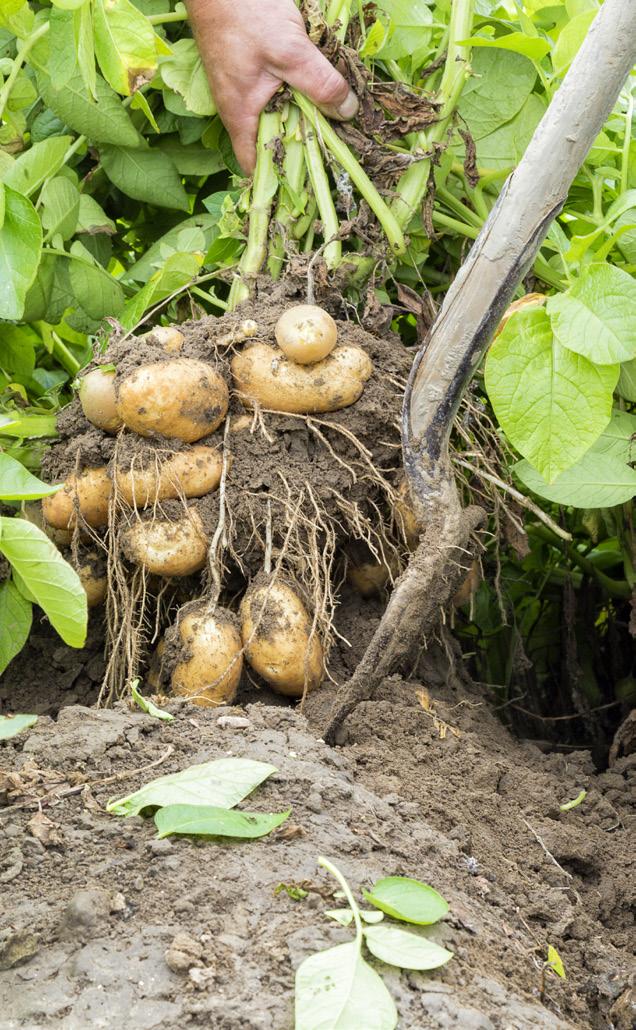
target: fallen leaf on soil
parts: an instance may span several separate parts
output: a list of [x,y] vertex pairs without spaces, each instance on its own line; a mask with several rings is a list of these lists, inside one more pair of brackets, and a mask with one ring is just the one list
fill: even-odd
[[29,833],[46,847],[62,846],[63,842],[63,835],[58,824],[49,819],[42,811],[38,811],[32,817],[27,824],[27,829]]

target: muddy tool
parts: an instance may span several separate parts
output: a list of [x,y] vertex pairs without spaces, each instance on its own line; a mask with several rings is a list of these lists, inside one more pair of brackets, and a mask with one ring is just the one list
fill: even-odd
[[508,179],[482,231],[447,294],[441,310],[414,362],[404,400],[402,426],[403,457],[412,502],[423,527],[420,543],[393,592],[382,619],[357,670],[341,692],[323,736],[330,743],[335,743],[339,726],[360,702],[371,698],[376,687],[392,672],[433,626],[471,564],[471,536],[485,515],[479,508],[462,509],[450,467],[448,445],[451,428],[463,394],[521,280],[529,270],[551,224],[564,205],[572,181],[610,113],[636,59],[636,4],[618,0],[606,0],[515,172]]

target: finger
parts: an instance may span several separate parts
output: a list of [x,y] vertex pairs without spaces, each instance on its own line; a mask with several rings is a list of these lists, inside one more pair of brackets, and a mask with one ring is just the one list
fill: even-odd
[[278,80],[267,80],[267,82],[262,82],[252,92],[225,96],[219,108],[219,114],[230,136],[237,161],[246,175],[251,175],[255,169],[257,152],[256,145],[260,114],[273,95],[280,84]]
[[348,120],[354,117],[358,109],[358,99],[344,77],[307,38],[305,44],[297,47],[293,61],[287,63],[284,68],[279,68],[276,73],[293,87],[305,93],[314,103],[322,108],[329,116],[342,120]]

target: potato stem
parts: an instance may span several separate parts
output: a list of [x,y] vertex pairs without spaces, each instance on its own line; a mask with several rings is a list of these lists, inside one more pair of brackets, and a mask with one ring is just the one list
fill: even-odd
[[394,254],[400,256],[406,248],[402,230],[396,218],[347,145],[337,134],[330,124],[307,97],[294,90],[294,98],[307,120],[314,128],[331,154],[347,174],[380,222]]
[[266,259],[270,220],[273,199],[278,189],[279,179],[275,163],[273,143],[281,134],[281,119],[280,112],[264,112],[260,117],[257,145],[257,161],[254,176],[251,196],[249,226],[247,244],[240,261],[237,275],[233,281],[228,300],[228,310],[233,310],[250,295],[250,282],[260,271]]
[[[462,46],[460,42],[471,35],[474,10],[474,0],[455,0],[452,7],[447,55],[442,79],[437,97],[441,107],[439,120],[427,131],[418,133],[415,146],[426,154],[430,154],[435,144],[444,141],[451,120],[469,74],[470,47]],[[397,195],[392,205],[392,211],[402,229],[406,228],[419,209],[425,197],[431,168],[431,156],[426,156],[409,167],[398,182]]]
[[275,229],[270,248],[268,267],[273,280],[281,277],[285,256],[286,244],[289,239],[297,239],[296,226],[300,217],[309,206],[309,200],[304,190],[307,173],[305,159],[305,151],[300,133],[300,112],[296,105],[289,105],[284,121],[283,143],[285,152],[283,162],[283,172],[275,218]]
[[333,269],[340,263],[342,256],[342,249],[340,241],[332,238],[338,235],[340,227],[339,220],[333,200],[329,181],[314,127],[310,119],[303,116],[303,129],[305,156],[308,170],[322,225],[323,240],[325,241],[324,254],[325,263],[329,269]]

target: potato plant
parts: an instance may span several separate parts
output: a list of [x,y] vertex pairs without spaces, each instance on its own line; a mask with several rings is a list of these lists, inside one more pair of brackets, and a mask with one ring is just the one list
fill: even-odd
[[[55,411],[69,401],[77,374],[114,329],[114,338],[156,323],[230,311],[248,298],[264,272],[275,281],[321,280],[369,319],[384,306],[405,343],[413,343],[432,313],[418,297],[424,288],[433,305],[454,274],[554,95],[599,7],[597,0],[528,1],[521,5],[502,0],[377,1],[364,6],[344,0],[306,5],[310,29],[328,54],[342,57],[364,102],[356,125],[333,127],[301,94],[285,94],[262,117],[255,179],[243,180],[214,107],[182,4],[165,0],[56,0],[40,3],[6,0],[0,12],[0,319],[0,430],[6,454],[34,471],[55,431]],[[545,560],[558,578],[565,570],[578,590],[590,581],[599,591],[592,624],[626,604],[635,585],[632,511],[636,336],[633,326],[636,206],[636,144],[633,140],[633,84],[631,78],[550,231],[526,286],[536,302],[516,312],[497,338],[458,422],[456,468],[470,489],[487,490],[493,507],[493,478],[506,489],[521,490],[573,539],[566,541],[528,515],[530,552],[521,587],[505,597],[525,635],[529,630],[521,611],[534,606]],[[233,322],[232,381],[240,396],[291,415],[326,414],[341,402],[321,386],[346,374],[349,403],[355,406],[368,367],[340,344],[308,365],[272,336],[243,347],[250,334]],[[158,362],[122,377],[104,360],[81,380],[80,399],[99,429],[180,437],[190,448],[199,442],[196,411],[167,426],[138,400],[156,376],[170,396],[179,367],[179,331],[168,330],[164,377]],[[161,469],[150,467],[135,477],[133,508],[169,497],[192,471],[178,449]],[[132,524],[122,545],[129,556],[156,553],[156,525]],[[179,526],[182,558],[192,567],[205,565],[194,514]],[[390,583],[400,564],[391,552],[369,562],[365,553],[350,564],[373,567]],[[223,411],[223,386],[209,373],[200,403]],[[203,492],[218,473],[218,453],[194,462]],[[318,406],[292,409],[299,390],[316,392],[316,377],[321,385]],[[270,375],[276,345],[292,360],[282,365],[289,378]],[[116,470],[117,495],[131,497],[130,469]],[[499,429],[491,431],[474,413],[492,410]],[[67,487],[45,503],[63,509]]]

